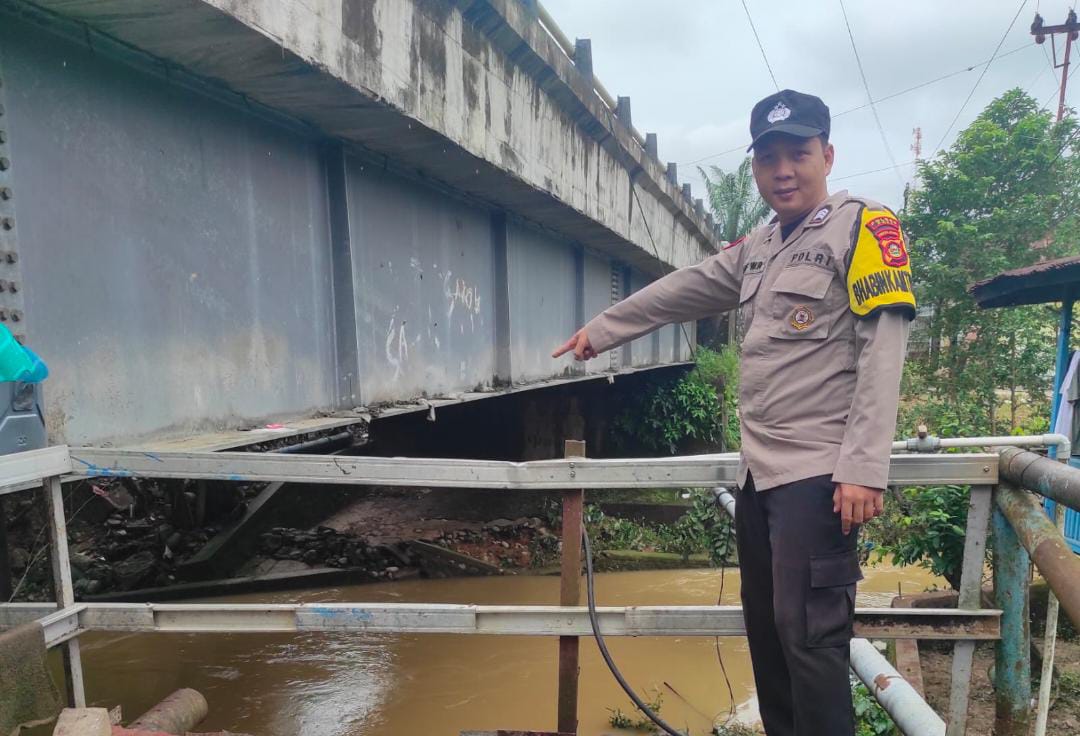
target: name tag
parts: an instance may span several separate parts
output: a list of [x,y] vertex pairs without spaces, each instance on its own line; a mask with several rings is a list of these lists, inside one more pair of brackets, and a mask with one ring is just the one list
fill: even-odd
[[765,267],[765,260],[751,260],[744,265],[743,272],[744,276],[756,275],[762,273]]
[[833,265],[833,258],[832,253],[825,249],[821,248],[812,248],[795,252],[791,255],[787,266],[812,265],[827,269],[832,269]]

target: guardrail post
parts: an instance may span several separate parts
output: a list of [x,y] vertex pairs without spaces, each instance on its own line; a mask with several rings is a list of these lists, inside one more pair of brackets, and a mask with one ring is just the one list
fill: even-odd
[[1030,558],[1001,508],[995,508],[993,515],[994,563],[994,589],[996,606],[1002,610],[1001,625],[1001,638],[996,646],[995,669],[995,735],[1000,736],[1022,736],[1027,734],[1030,716],[1031,685],[1029,607]]
[[[560,606],[576,606],[580,603],[581,554],[584,490],[568,490],[563,492],[562,505],[562,538]],[[557,730],[561,733],[577,733],[578,688],[579,674],[579,638],[575,636],[559,636],[559,681],[558,685]],[[569,458],[585,458],[585,441],[565,440],[564,457]],[[576,474],[571,464],[571,478]]]
[[[48,512],[48,525],[50,544],[50,556],[53,575],[53,587],[58,609],[67,608],[75,604],[68,548],[66,524],[62,492],[61,477],[55,476],[44,480],[43,486]],[[68,702],[75,708],[85,708],[85,691],[78,638],[72,638],[63,645],[63,661]]]
[[[1043,661],[1038,698],[1034,736],[1045,736],[1046,732],[1052,684],[1059,612],[1059,602],[1052,589],[1048,587],[1048,599],[1044,633]],[[1064,527],[1065,507],[1061,504],[1054,501],[1053,507],[1054,524],[1059,533],[1063,533]]]
[[[981,607],[981,589],[986,547],[986,541],[992,505],[992,486],[971,486],[967,517],[965,543],[958,605],[958,609],[977,609]],[[966,731],[967,713],[969,701],[972,667],[975,649],[975,641],[964,641],[954,644],[947,736],[962,736]]]

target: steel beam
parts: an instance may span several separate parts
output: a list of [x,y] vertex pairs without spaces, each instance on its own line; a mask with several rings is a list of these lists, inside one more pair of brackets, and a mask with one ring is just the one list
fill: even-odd
[[26,483],[40,484],[45,478],[67,474],[72,470],[67,446],[59,445],[51,447],[0,456],[0,495],[2,495],[24,489]]
[[[958,607],[965,609],[978,609],[981,605],[981,590],[989,522],[993,505],[992,496],[993,487],[985,485],[971,487],[967,516],[964,553],[962,560],[961,583],[959,594]],[[970,700],[971,676],[976,642],[964,641],[955,644],[953,656],[948,725],[946,733],[950,736],[964,736],[967,728],[967,713]]]
[[[314,631],[341,631],[431,634],[439,633],[530,636],[592,636],[586,607],[401,603],[214,604],[168,603],[83,603],[57,612],[54,604],[0,604],[0,629],[47,617],[46,640],[52,646],[81,631],[125,632],[248,633]],[[987,610],[858,608],[855,613],[855,635],[864,637],[957,640],[995,640],[999,635],[999,611]],[[645,607],[603,607],[598,609],[601,632],[606,636],[745,636],[742,612],[739,606],[653,606]]]
[[[347,457],[307,455],[275,455],[235,452],[160,452],[107,448],[78,448],[71,450],[72,473],[85,477],[105,476],[199,479],[230,481],[262,481],[399,486],[491,488],[535,491],[561,489],[709,487],[735,483],[738,464],[737,453],[664,458],[557,460],[522,462],[411,458]],[[890,485],[958,484],[992,484],[997,482],[997,454],[957,454],[953,455],[893,455],[890,471]]]

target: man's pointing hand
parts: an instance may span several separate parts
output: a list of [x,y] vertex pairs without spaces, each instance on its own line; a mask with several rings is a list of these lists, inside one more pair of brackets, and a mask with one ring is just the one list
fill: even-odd
[[576,361],[588,360],[597,356],[596,351],[592,348],[585,330],[582,329],[577,332],[565,343],[553,352],[552,357],[557,358],[572,350]]

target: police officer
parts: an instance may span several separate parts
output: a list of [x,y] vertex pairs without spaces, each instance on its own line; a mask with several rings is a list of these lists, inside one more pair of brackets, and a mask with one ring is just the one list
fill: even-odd
[[598,315],[554,353],[556,357],[570,351],[581,361],[631,341],[663,325],[698,319],[739,307],[742,319],[740,405],[742,440],[736,520],[743,607],[762,719],[768,736],[850,736],[854,730],[848,673],[856,584],[861,577],[856,545],[859,525],[882,512],[909,323],[915,312],[909,258],[903,233],[895,214],[881,204],[840,191],[829,195],[826,182],[834,160],[828,107],[817,97],[785,89],[758,102],[751,115],[753,171],[760,194],[776,213],[775,218],[697,265],[668,274]]

